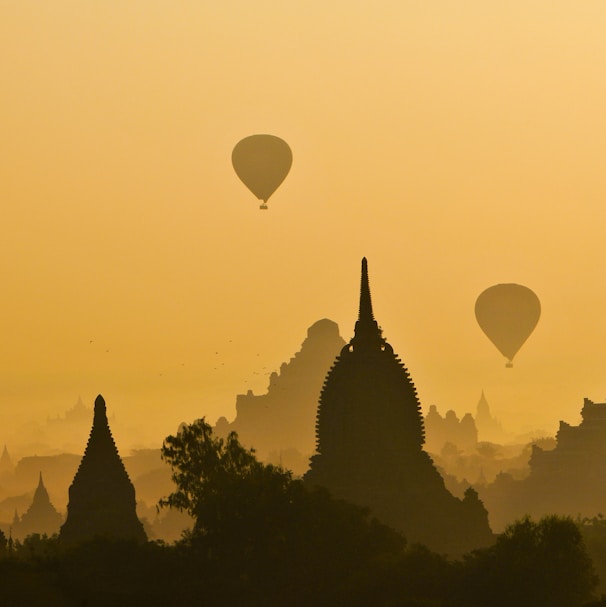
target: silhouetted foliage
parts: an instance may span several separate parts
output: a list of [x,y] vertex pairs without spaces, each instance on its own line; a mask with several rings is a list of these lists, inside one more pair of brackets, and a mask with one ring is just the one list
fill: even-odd
[[181,428],[176,436],[167,437],[162,453],[172,468],[177,489],[160,504],[186,509],[195,520],[194,527],[184,542],[194,553],[207,559],[207,566],[228,568],[233,579],[229,591],[248,593],[249,601],[253,590],[265,598],[260,604],[269,604],[273,600],[286,600],[294,587],[298,589],[297,600],[305,601],[332,600],[348,583],[348,579],[366,567],[371,560],[385,554],[400,554],[405,543],[403,538],[393,530],[369,518],[368,510],[330,497],[325,489],[308,490],[300,480],[293,479],[291,473],[280,468],[258,462],[253,451],[241,447],[234,432],[224,440],[213,435],[211,427],[202,419]]
[[[238,441],[236,433],[232,432],[224,439],[215,436],[210,425],[203,418],[190,425],[183,425],[177,435],[166,437],[162,450],[162,456],[173,469],[173,479],[177,486],[177,490],[161,501],[160,505],[186,510],[195,520],[193,535],[210,535],[227,532],[242,525],[244,518],[247,523],[253,522],[251,518],[279,514],[269,511],[268,507],[276,509],[276,499],[285,495],[292,481],[291,473],[271,465],[265,465],[257,461],[253,450],[244,448]],[[279,524],[279,520],[272,519],[273,524]]]
[[584,518],[577,521],[580,527],[588,553],[592,560],[599,578],[598,591],[606,596],[606,520],[602,514],[599,514],[592,518]]
[[34,560],[41,561],[50,559],[56,556],[59,550],[58,543],[58,533],[49,537],[45,534],[34,533],[25,537],[22,542],[18,541],[14,543],[13,557],[20,560]]
[[0,558],[2,558],[6,556],[8,551],[8,541],[6,537],[6,536],[2,530],[0,530]]
[[466,557],[464,562],[462,594],[465,606],[499,607],[548,605],[552,607],[571,607],[582,606],[591,600],[593,591],[597,583],[597,578],[578,526],[572,519],[566,517],[548,516],[536,522],[526,517],[509,526],[492,547],[476,551]]
[[[596,579],[579,527],[571,519],[552,516],[536,522],[527,517],[509,527],[491,548],[475,551],[457,562],[419,545],[407,546],[405,540],[393,530],[369,518],[368,510],[332,498],[326,490],[309,490],[298,480],[287,471],[257,462],[252,451],[242,447],[234,434],[224,441],[217,439],[203,419],[183,427],[177,436],[166,438],[164,456],[172,465],[178,489],[163,501],[188,509],[195,518],[194,529],[175,545],[96,537],[71,546],[47,536],[31,535],[0,559],[0,605],[14,607],[113,607],[185,605],[211,605],[215,607],[263,607],[286,604],[292,607],[538,607],[604,607],[605,601],[591,602]],[[602,521],[583,522],[583,527],[602,531]]]
[[461,561],[452,561],[419,545],[404,547],[402,539],[384,526],[369,522],[359,509],[331,499],[326,492],[304,492],[298,498],[292,524],[283,528],[284,548],[270,543],[262,544],[249,554],[235,541],[223,551],[212,550],[208,537],[193,535],[175,545],[97,538],[67,548],[54,538],[30,535],[10,556],[0,559],[0,605],[14,607],[106,607],[188,605],[211,605],[215,607],[251,607],[272,605],[346,607],[548,607],[605,607],[605,600],[590,602],[594,578],[577,526],[569,519],[550,517],[536,523],[527,518],[511,526],[494,547],[474,552]]

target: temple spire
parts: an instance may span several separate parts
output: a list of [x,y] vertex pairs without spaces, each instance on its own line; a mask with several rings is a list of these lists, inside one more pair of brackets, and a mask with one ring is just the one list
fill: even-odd
[[35,491],[31,504],[26,512],[19,518],[16,511],[13,522],[12,531],[17,539],[22,539],[33,533],[47,534],[49,536],[59,531],[60,526],[62,522],[62,517],[52,504],[47,490],[44,485],[42,473],[40,471],[38,485]]
[[88,442],[84,454],[69,490],[69,497],[67,518],[60,531],[60,539],[67,544],[74,543],[97,536],[146,541],[146,534],[136,514],[135,490],[118,453],[108,422],[105,401],[99,394],[95,400],[93,422]]
[[107,419],[106,412],[106,406],[105,401],[101,395],[99,394],[95,400],[94,407],[94,421]]
[[364,257],[362,260],[361,284],[360,293],[359,314],[358,321],[374,321],[368,275],[367,259]]
[[362,262],[359,313],[358,319],[355,325],[354,336],[350,343],[355,347],[366,346],[382,346],[386,341],[382,338],[381,331],[374,317],[369,284],[367,259],[363,257]]
[[50,502],[50,498],[46,489],[43,480],[42,473],[40,470],[39,475],[39,482],[36,490],[34,496],[34,502],[42,503],[45,502]]

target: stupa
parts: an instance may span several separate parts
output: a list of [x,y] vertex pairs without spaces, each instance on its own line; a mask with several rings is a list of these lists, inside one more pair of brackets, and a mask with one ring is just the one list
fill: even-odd
[[59,531],[63,518],[50,501],[49,495],[44,485],[42,474],[40,472],[39,482],[30,507],[19,520],[17,516],[13,522],[12,531],[13,536],[17,539],[22,539],[31,534],[37,533],[51,536]]
[[487,513],[473,488],[468,490],[463,501],[448,493],[443,480],[423,446],[425,438],[423,418],[416,389],[406,368],[385,339],[373,314],[366,259],[363,258],[359,311],[353,338],[342,350],[328,373],[320,397],[316,423],[317,453],[311,459],[311,466],[305,477],[306,483],[327,487],[334,496],[368,507],[378,519],[401,531],[410,542],[422,542],[435,550],[456,554],[490,543],[493,537],[488,524]]
[[135,491],[120,457],[109,427],[104,398],[100,395],[95,399],[93,424],[85,452],[70,488],[66,523],[61,527],[60,538],[63,542],[71,544],[98,536],[115,539],[132,539],[143,543],[147,539],[143,526],[136,514]]

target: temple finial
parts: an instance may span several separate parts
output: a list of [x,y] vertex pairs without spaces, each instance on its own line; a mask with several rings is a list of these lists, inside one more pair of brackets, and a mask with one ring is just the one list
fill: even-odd
[[102,396],[102,395],[99,394],[95,400],[94,407],[95,414],[98,413],[105,413],[106,411],[106,406],[105,401]]
[[364,257],[362,260],[361,285],[360,290],[359,316],[358,321],[374,321],[370,291],[368,274],[367,259]]
[[362,265],[359,312],[358,320],[355,325],[354,337],[350,343],[355,347],[366,346],[376,347],[384,345],[385,341],[381,335],[381,330],[378,326],[373,314],[369,283],[367,260],[363,257]]
[[108,421],[107,422],[106,404],[104,398],[99,394],[95,400],[94,407],[93,428],[97,427],[101,427],[107,425]]

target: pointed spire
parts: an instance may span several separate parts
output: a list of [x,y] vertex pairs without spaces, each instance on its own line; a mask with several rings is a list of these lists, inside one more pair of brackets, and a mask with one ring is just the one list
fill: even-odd
[[362,268],[361,279],[360,298],[358,321],[374,321],[368,275],[367,259],[364,257],[362,260]]
[[50,502],[50,498],[47,490],[46,489],[43,480],[42,473],[40,470],[39,477],[39,482],[36,490],[34,494],[33,504],[40,504]]
[[94,404],[94,409],[93,422],[91,430],[91,435],[107,435],[112,443],[113,445],[113,438],[111,438],[111,431],[109,428],[109,422],[108,420],[105,400],[100,393],[96,398]]
[[6,471],[12,469],[13,466],[11,458],[7,449],[6,445],[4,445],[4,449],[0,458],[0,471]]
[[140,541],[146,541],[146,536],[143,527],[136,515],[135,491],[119,454],[108,423],[105,401],[99,394],[95,400],[93,423],[85,451],[70,488],[67,519],[61,528],[60,535],[61,540],[70,543],[98,535],[109,537],[134,538]]
[[385,344],[385,340],[381,337],[381,331],[374,317],[369,284],[367,258],[363,258],[362,263],[359,311],[358,319],[355,325],[354,336],[350,343],[356,348],[362,346],[370,346],[379,347]]
[[94,420],[101,419],[107,419],[106,414],[106,406],[104,398],[99,394],[95,400],[94,407]]
[[476,415],[490,415],[489,410],[489,406],[484,393],[483,388],[482,390],[480,399],[477,404]]

